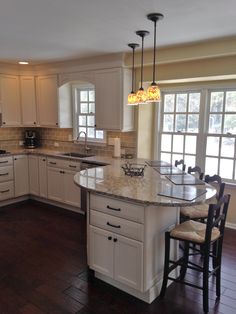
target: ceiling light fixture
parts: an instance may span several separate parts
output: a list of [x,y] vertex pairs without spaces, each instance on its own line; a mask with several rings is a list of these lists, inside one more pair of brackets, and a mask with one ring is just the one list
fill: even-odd
[[131,48],[132,48],[133,51],[132,56],[132,89],[129,95],[128,96],[128,101],[127,105],[132,105],[130,106],[138,105],[136,99],[136,93],[134,91],[134,58],[135,50],[138,46],[139,48],[139,44],[135,43],[131,43],[127,45]]
[[148,35],[149,35],[149,31],[141,30],[137,31],[136,30],[136,34],[142,38],[142,42],[141,59],[141,85],[137,93],[136,94],[136,98],[137,104],[140,104],[145,103],[147,98],[147,94],[142,85],[143,83],[143,55],[144,41],[144,37]]
[[161,93],[159,88],[156,82],[155,83],[156,67],[156,25],[157,21],[163,19],[164,16],[160,13],[152,13],[147,15],[147,18],[153,22],[154,22],[154,40],[153,59],[153,80],[147,91],[147,97],[146,102],[159,102],[161,99]]
[[19,61],[18,64],[23,65],[28,65],[30,63],[26,61]]

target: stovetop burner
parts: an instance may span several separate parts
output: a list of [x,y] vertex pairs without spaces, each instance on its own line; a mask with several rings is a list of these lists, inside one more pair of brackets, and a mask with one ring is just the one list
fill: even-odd
[[1,150],[0,148],[0,154],[6,154],[8,152],[5,150]]

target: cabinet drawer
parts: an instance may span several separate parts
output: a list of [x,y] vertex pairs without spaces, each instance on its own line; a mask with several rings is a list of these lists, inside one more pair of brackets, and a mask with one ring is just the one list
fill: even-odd
[[144,227],[143,225],[120,218],[105,214],[97,211],[91,210],[90,211],[90,224],[97,227],[128,237],[139,241],[143,241]]
[[0,182],[8,181],[13,180],[13,166],[3,166],[5,167],[0,167]]
[[0,166],[10,165],[13,164],[13,160],[12,156],[8,156],[6,157],[0,157]]
[[4,200],[9,199],[14,197],[14,188],[13,181],[8,181],[10,182],[4,182],[0,183],[0,200]]
[[79,161],[63,160],[64,159],[50,158],[51,157],[47,158],[47,165],[51,167],[54,167],[67,169],[75,171],[80,171],[80,163]]
[[142,223],[144,222],[144,207],[138,204],[136,204],[106,197],[100,196],[101,195],[90,194],[90,208],[93,209],[115,216],[123,218],[137,222]]

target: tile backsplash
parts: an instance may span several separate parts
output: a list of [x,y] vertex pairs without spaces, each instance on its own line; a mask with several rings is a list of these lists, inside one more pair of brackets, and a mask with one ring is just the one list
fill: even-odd
[[[42,147],[49,149],[68,151],[83,151],[83,144],[74,143],[71,139],[73,133],[73,129],[36,128],[40,135]],[[25,130],[31,128],[19,128],[0,128],[0,149],[4,149],[9,151],[15,149],[21,148],[20,143],[23,139]],[[107,143],[109,138],[120,137],[121,141],[121,148],[123,152],[136,156],[136,132],[119,132],[107,131]],[[100,144],[93,143],[89,144],[92,153],[105,156],[113,156],[113,146],[106,143]],[[55,146],[55,142],[57,146]]]

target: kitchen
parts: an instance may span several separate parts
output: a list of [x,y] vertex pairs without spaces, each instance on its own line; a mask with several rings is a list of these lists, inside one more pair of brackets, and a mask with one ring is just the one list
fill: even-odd
[[[46,208],[54,205],[80,212],[77,205],[80,201],[76,192],[75,200],[72,191],[77,188],[71,179],[69,186],[61,171],[67,173],[70,178],[76,173],[70,166],[77,166],[79,162],[72,158],[65,159],[68,164],[57,154],[63,152],[84,152],[84,142],[74,142],[76,138],[72,119],[73,115],[69,90],[76,85],[81,87],[85,82],[95,86],[96,100],[95,118],[97,127],[106,130],[106,142],[87,142],[93,155],[107,158],[112,157],[115,137],[121,140],[121,153],[148,159],[158,159],[166,150],[160,151],[160,137],[155,137],[156,131],[159,127],[156,122],[161,117],[160,106],[150,104],[128,109],[124,100],[131,87],[131,73],[127,74],[132,66],[132,55],[126,44],[131,40],[141,41],[135,34],[136,29],[130,26],[125,39],[119,41],[119,46],[122,42],[123,48],[115,46],[119,40],[113,39],[115,50],[98,51],[96,56],[89,55],[88,51],[79,54],[79,58],[72,54],[68,57],[57,54],[56,50],[45,58],[43,52],[44,48],[35,50],[35,59],[28,65],[17,65],[18,58],[30,59],[31,50],[23,55],[19,47],[9,50],[7,55],[1,55],[1,109],[3,126],[0,130],[0,139],[1,149],[11,152],[12,156],[10,166],[14,175],[6,182],[11,182],[12,190],[11,198],[2,201],[2,207],[14,201],[27,201],[29,193],[32,199],[43,202]],[[206,92],[206,88],[234,88],[235,80],[235,39],[229,31],[226,36],[218,31],[219,35],[203,39],[197,37],[179,44],[172,42],[171,47],[163,41],[162,47],[158,48],[157,58],[158,68],[157,76],[163,93],[202,89]],[[145,63],[143,77],[143,82],[150,82],[152,78],[152,25],[144,16],[154,10],[160,11],[166,16],[158,25],[158,38],[165,32],[166,20],[170,21],[171,11],[173,16],[174,8],[170,11],[151,5],[144,10],[141,6],[137,10],[136,28],[148,28],[151,34],[145,43],[149,49],[145,50]],[[22,143],[26,130],[36,130],[40,138],[42,148],[34,149],[26,155]],[[234,208],[236,201],[234,197],[233,175],[225,190],[232,195],[227,221],[228,227],[235,228],[236,220]],[[135,75],[137,88],[140,80],[140,48],[135,54],[136,70]],[[45,21],[49,20],[49,14],[61,14],[60,8],[49,7],[44,17]],[[46,307],[35,296],[32,306],[44,311]],[[204,168],[204,161],[199,159],[199,153],[193,154],[184,152],[186,156],[193,156]],[[6,23],[6,17],[12,7],[10,1],[1,20]],[[71,21],[79,13],[71,8],[70,13]],[[41,5],[35,4],[27,10],[41,10]],[[84,283],[80,279],[77,291],[79,296]],[[72,40],[79,41],[76,36],[77,32],[73,26]],[[17,13],[14,19],[18,25],[22,25]],[[143,312],[151,310],[137,301],[138,306],[144,307]],[[33,14],[25,19],[31,26]],[[132,20],[128,17],[122,16],[119,26],[125,20]],[[57,168],[49,162],[62,162]],[[17,30],[7,24],[10,33]],[[73,294],[74,287],[72,283],[68,293]],[[66,196],[65,187],[68,187],[69,200]],[[52,181],[45,181],[49,173]],[[178,150],[171,155],[182,155]],[[80,218],[76,218],[84,231]],[[18,43],[8,36],[11,43]],[[52,27],[48,35],[51,41]],[[44,178],[40,187],[39,178]],[[35,203],[40,212],[40,203]],[[120,5],[113,3],[112,9]],[[9,48],[9,42],[2,45]],[[48,183],[51,189],[48,197]],[[78,305],[77,312],[81,303],[77,298]],[[169,32],[174,36],[173,27]],[[29,213],[26,208],[27,215],[33,220]],[[99,23],[95,15],[94,22]],[[103,46],[98,41],[96,46]],[[61,39],[57,32],[57,40]],[[51,18],[51,24],[56,19]],[[45,36],[47,30],[43,28]],[[126,51],[125,55],[119,51]],[[29,177],[25,175],[28,170]],[[10,286],[10,291],[15,290]],[[85,21],[81,15],[81,21]],[[95,286],[101,284],[95,282]],[[219,155],[216,159],[221,160]]]

